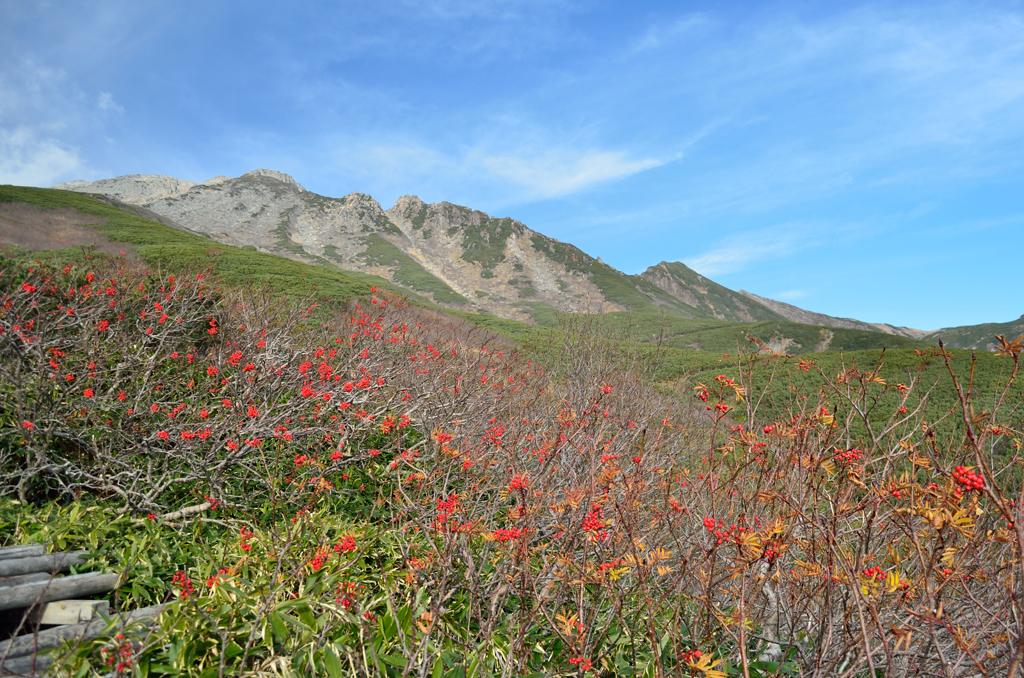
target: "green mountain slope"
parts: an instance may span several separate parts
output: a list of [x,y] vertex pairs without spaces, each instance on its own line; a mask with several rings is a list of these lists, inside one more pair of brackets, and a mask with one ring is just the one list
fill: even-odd
[[932,343],[936,343],[940,340],[948,346],[960,348],[969,348],[993,351],[998,347],[996,335],[1002,335],[1009,340],[1024,334],[1024,314],[1016,320],[1003,323],[990,323],[941,329],[925,335],[923,339]]

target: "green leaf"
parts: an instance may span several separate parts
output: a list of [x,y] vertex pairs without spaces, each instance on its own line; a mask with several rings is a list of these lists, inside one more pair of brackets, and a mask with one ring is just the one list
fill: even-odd
[[273,634],[278,643],[283,643],[287,637],[288,633],[287,627],[281,615],[277,612],[271,612],[269,616],[273,631]]
[[393,655],[387,655],[381,654],[380,659],[389,664],[396,667],[401,668],[405,668],[407,661],[404,657]]
[[342,675],[343,667],[340,659],[331,646],[325,646],[323,649],[323,659],[325,668],[330,678],[340,678]]

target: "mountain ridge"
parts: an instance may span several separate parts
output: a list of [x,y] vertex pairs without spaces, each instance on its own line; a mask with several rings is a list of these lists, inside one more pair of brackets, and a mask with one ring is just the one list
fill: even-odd
[[512,217],[501,218],[448,202],[426,203],[414,195],[403,195],[386,211],[371,195],[354,191],[338,199],[308,191],[289,174],[261,168],[236,177],[218,176],[199,183],[162,175],[127,175],[93,182],[75,181],[58,184],[52,188],[105,195],[156,216],[164,223],[229,244],[280,255],[300,261],[380,276],[412,293],[454,309],[488,312],[501,317],[534,322],[550,321],[554,312],[666,312],[682,318],[745,322],[786,321],[832,328],[879,332],[913,339],[974,336],[967,328],[948,328],[931,333],[894,325],[831,317],[748,292],[729,290],[678,262],[660,262],[638,275],[626,275],[576,247],[533,230]]
[[768,307],[789,320],[806,324],[820,325],[842,329],[859,329],[867,331],[876,331],[916,339],[920,339],[926,335],[927,331],[910,328],[883,323],[870,323],[853,319],[835,317],[806,310],[787,303],[763,297],[741,289],[739,293]]
[[148,209],[194,232],[201,232],[220,242],[280,254],[303,262],[337,266],[380,276],[440,304],[468,310],[477,309],[519,320],[538,320],[556,310],[574,312],[654,311],[662,307],[682,317],[705,317],[702,313],[645,281],[629,277],[567,243],[550,238],[509,217],[497,218],[476,210],[446,202],[427,204],[415,196],[403,196],[387,211],[370,195],[354,192],[338,199],[307,191],[289,175],[269,170],[256,170],[234,178],[219,177],[199,184],[160,175],[133,175],[96,182],[70,182],[54,186],[58,189],[99,193]]

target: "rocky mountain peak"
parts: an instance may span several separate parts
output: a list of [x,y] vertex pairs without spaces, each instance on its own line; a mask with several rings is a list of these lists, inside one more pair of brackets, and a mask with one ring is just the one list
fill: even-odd
[[406,195],[399,198],[393,207],[388,210],[388,214],[399,220],[417,221],[420,226],[421,226],[426,216],[430,206],[422,201],[418,196],[412,195]]
[[238,178],[255,177],[267,177],[288,184],[293,185],[301,191],[306,191],[292,176],[275,170],[262,169],[258,169],[244,174]]
[[356,192],[351,192],[341,199],[345,205],[353,207],[357,209],[370,211],[375,215],[384,213],[383,209],[376,199],[367,194]]

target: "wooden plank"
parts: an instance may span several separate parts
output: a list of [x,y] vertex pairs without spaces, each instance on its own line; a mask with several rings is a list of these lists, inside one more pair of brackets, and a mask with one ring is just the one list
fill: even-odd
[[0,547],[0,559],[28,557],[42,555],[45,553],[45,548],[39,544],[30,544],[26,545],[20,545],[16,546]]
[[0,588],[10,586],[26,583],[48,581],[53,575],[41,572],[39,573],[32,573],[7,577],[0,577]]
[[47,582],[29,583],[10,587],[0,588],[0,610],[28,607],[40,603],[104,593],[113,590],[116,586],[120,575],[113,573],[92,572],[79,575],[55,578]]
[[60,600],[47,603],[39,610],[33,614],[33,618],[36,623],[44,625],[64,625],[90,621],[100,618],[98,612],[109,617],[109,602],[105,600]]
[[72,566],[83,564],[83,556],[89,552],[82,550],[73,552],[47,554],[28,557],[23,557],[0,559],[0,577],[4,577],[39,572],[54,573],[67,570]]
[[[93,638],[101,634],[108,625],[101,619],[72,625],[59,626],[0,642],[0,656],[17,657],[29,656],[39,651],[60,647],[66,640],[84,640]],[[151,624],[166,606],[161,604],[128,612],[119,619],[115,617],[113,621],[117,621],[115,628],[121,628],[126,623],[140,621]]]

